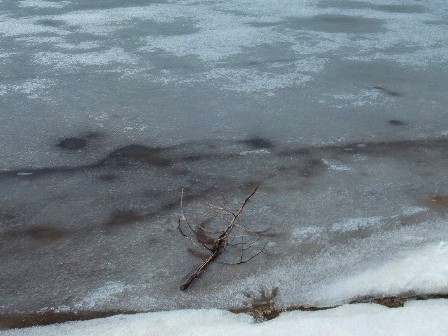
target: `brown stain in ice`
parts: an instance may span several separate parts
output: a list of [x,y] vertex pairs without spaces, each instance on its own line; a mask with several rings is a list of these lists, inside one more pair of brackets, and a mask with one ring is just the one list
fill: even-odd
[[4,234],[6,238],[20,238],[24,237],[27,238],[31,238],[35,240],[47,243],[50,243],[60,239],[64,236],[63,230],[50,226],[45,226],[41,225],[27,228],[19,228],[11,229],[7,230]]
[[435,193],[428,195],[424,200],[425,205],[431,208],[435,209],[439,209],[448,208],[448,194],[442,193]]
[[145,219],[144,215],[137,211],[132,209],[117,209],[112,212],[109,216],[109,220],[105,223],[108,225],[115,226],[127,225],[139,222],[144,220]]

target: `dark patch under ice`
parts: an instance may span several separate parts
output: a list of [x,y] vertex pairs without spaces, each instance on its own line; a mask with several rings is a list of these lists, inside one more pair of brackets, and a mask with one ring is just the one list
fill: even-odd
[[324,8],[330,8],[353,9],[369,9],[378,11],[382,11],[390,13],[421,13],[425,12],[425,7],[418,5],[412,5],[390,4],[377,4],[370,2],[358,1],[336,0],[321,0],[318,4],[319,7]]
[[383,27],[384,21],[379,19],[366,18],[344,15],[317,15],[319,16],[301,19],[288,19],[289,25],[287,25],[293,29],[332,33],[349,33],[353,34],[366,33],[379,33],[383,31]]
[[406,123],[400,120],[392,119],[390,120],[388,120],[388,122],[390,125],[397,126],[405,126],[406,124]]

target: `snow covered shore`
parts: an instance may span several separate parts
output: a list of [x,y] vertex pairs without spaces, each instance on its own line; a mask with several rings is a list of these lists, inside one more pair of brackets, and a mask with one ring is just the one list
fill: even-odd
[[122,336],[126,335],[143,336],[208,335],[252,335],[257,336],[280,335],[296,335],[307,336],[330,335],[335,336],[342,335],[346,336],[353,335],[395,335],[419,335],[444,336],[448,334],[448,300],[409,301],[404,307],[393,309],[374,304],[365,304],[345,305],[329,310],[314,312],[307,312],[299,311],[283,313],[276,319],[256,324],[250,316],[243,314],[235,314],[220,310],[190,310],[150,313],[131,315],[121,315],[102,319],[23,329],[19,329],[2,332],[1,336],[60,336],[64,335],[79,336]]

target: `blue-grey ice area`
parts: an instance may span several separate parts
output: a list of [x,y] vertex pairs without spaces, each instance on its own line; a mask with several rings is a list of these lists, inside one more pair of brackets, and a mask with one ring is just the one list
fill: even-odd
[[[430,288],[447,289],[448,279],[428,278],[429,288],[412,287],[412,277],[406,286],[384,288],[379,294],[359,285],[364,273],[448,240],[448,14],[447,0],[412,1],[286,0],[218,1],[120,0],[0,0],[0,313],[47,310],[150,310],[241,306],[246,299],[243,292],[279,287],[278,301],[280,305],[299,304],[331,305],[350,301],[355,296],[428,292]],[[258,181],[263,181],[238,223],[252,231],[269,229],[263,237],[268,252],[242,265],[213,264],[185,293],[179,290],[180,283],[200,260],[188,253],[191,244],[176,231],[182,187],[185,193],[184,212],[193,224],[210,219],[210,204],[236,209]],[[359,292],[329,290],[344,281]]]

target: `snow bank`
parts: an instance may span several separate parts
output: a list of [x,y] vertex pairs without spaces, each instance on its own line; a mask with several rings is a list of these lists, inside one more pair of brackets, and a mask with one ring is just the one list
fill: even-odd
[[421,335],[425,334],[435,336],[448,334],[448,300],[409,301],[403,308],[393,309],[373,304],[365,304],[347,305],[325,311],[311,312],[296,311],[282,314],[276,319],[261,323],[256,323],[247,315],[243,314],[237,315],[226,311],[216,310],[191,310],[149,313],[125,316],[121,315],[108,318],[26,329],[5,331],[0,335],[5,336],[31,335],[36,336],[68,335],[75,336],[88,336],[93,335],[112,336],[125,335],[144,336],[207,335],[252,335],[256,336],[279,335],[298,335],[305,336],[330,335],[334,336],[343,335],[384,335]]
[[349,299],[359,296],[370,296],[374,297],[413,294],[448,293],[448,242],[441,242],[428,245],[410,254],[389,262],[375,269],[371,269],[359,274],[337,282],[326,290],[322,292],[323,296],[338,299],[335,301],[345,302]]

